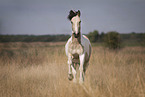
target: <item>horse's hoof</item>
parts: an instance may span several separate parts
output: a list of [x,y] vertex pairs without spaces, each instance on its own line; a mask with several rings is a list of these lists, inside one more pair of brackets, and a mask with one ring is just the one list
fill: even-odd
[[83,85],[84,81],[83,80],[79,80],[79,84],[82,85]]
[[73,83],[77,83],[77,81],[74,77],[73,82]]
[[68,79],[71,81],[73,79],[73,75],[72,74],[68,74]]

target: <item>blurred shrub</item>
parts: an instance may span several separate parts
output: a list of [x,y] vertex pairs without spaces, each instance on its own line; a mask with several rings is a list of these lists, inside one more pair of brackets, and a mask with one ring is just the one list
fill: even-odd
[[121,47],[121,41],[120,34],[119,33],[115,31],[111,31],[111,32],[106,33],[104,37],[104,40],[105,46],[111,49],[117,49]]
[[91,42],[96,42],[98,40],[99,36],[99,32],[97,30],[93,30],[95,31],[89,33],[87,36]]

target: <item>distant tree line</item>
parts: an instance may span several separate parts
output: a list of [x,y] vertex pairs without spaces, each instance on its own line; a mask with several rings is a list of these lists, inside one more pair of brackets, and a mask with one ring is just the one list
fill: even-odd
[[89,32],[89,34],[87,34],[88,37],[92,43],[104,43],[104,45],[108,47],[113,49],[120,48],[122,46],[128,45],[129,46],[137,46],[135,45],[141,46],[145,46],[145,33],[134,33],[136,32],[128,33],[120,34],[119,32],[115,31],[111,31],[106,33],[102,32],[100,33],[96,30],[92,31],[94,32]]
[[[105,45],[109,47],[116,48],[120,47],[122,45],[136,45],[136,44],[138,45],[145,46],[145,33],[134,33],[136,32],[121,34],[120,33],[115,31],[111,31],[106,33],[103,32],[99,33],[99,31],[95,30],[85,35],[90,39],[91,43],[105,43]],[[70,36],[71,35],[67,35],[61,34],[59,35],[0,35],[0,42],[54,42],[63,41],[67,41]],[[114,47],[110,46],[113,45]],[[110,44],[111,43],[113,44]]]
[[51,42],[66,41],[70,36],[71,35],[66,35],[62,34],[63,35],[0,35],[0,42]]

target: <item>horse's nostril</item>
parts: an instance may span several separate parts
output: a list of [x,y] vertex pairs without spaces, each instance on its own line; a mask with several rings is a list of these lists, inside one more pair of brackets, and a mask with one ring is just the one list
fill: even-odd
[[74,32],[74,37],[77,38],[77,34],[75,33]]

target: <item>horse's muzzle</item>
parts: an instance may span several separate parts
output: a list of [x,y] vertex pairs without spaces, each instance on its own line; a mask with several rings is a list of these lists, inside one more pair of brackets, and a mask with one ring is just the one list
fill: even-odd
[[73,33],[75,38],[78,38],[80,35],[80,33],[75,34],[77,33]]

